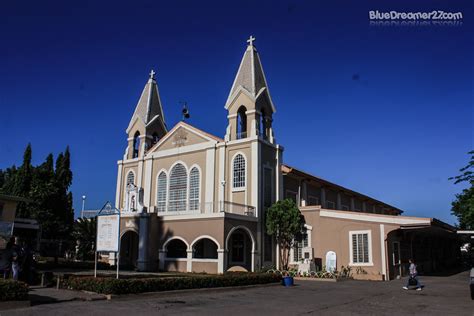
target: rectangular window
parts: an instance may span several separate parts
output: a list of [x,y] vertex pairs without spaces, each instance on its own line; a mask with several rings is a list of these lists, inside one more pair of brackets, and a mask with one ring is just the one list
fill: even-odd
[[327,200],[326,203],[326,208],[331,209],[335,209],[335,202]]
[[371,235],[370,231],[357,231],[355,232],[350,232],[350,237],[351,259],[351,264],[355,264],[370,265],[372,264],[371,255],[371,240],[370,242]]
[[295,243],[293,255],[293,260],[294,262],[298,262],[303,259],[304,259],[303,254],[303,248],[309,246],[308,239],[308,235],[307,233],[303,233],[302,235],[302,239],[296,243]]
[[319,200],[319,198],[318,197],[310,196],[308,198],[308,205],[320,205]]

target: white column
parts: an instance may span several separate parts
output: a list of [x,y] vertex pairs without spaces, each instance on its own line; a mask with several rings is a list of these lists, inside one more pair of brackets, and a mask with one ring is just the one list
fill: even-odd
[[339,192],[337,192],[337,203],[336,208],[337,210],[341,210],[342,208],[341,197],[341,193]]
[[136,184],[138,188],[139,187],[143,187],[142,179],[143,173],[143,161],[141,158],[138,162],[137,180]]
[[206,151],[206,158],[205,191],[205,200],[206,206],[203,210],[213,212],[211,206],[214,200],[215,180],[215,155],[216,151],[214,147]]
[[117,209],[121,209],[120,207],[122,182],[122,173],[123,165],[121,161],[118,164],[117,182],[116,187],[116,193],[115,206]]
[[364,200],[362,203],[362,211],[364,212],[368,211],[366,209],[366,203]]
[[256,270],[257,261],[258,251],[254,251],[254,249],[251,254],[251,272],[255,272]]
[[226,253],[224,249],[219,249],[217,250],[218,254],[218,271],[217,271],[219,274],[224,273],[225,265],[225,253]]
[[306,181],[303,180],[302,183],[302,187],[301,202],[301,206],[306,206],[307,204],[307,185]]
[[186,271],[188,272],[192,272],[192,253],[193,255],[192,248],[190,251],[188,248],[187,253],[187,262]]
[[386,265],[386,256],[385,237],[385,229],[384,224],[380,224],[380,235],[381,251],[381,255],[382,273],[383,277],[384,275],[384,280],[387,281],[388,279]]
[[[218,194],[218,199],[219,204],[224,202],[224,192],[225,186],[222,184],[225,183],[225,146],[221,146],[220,148],[219,146],[219,173]],[[217,209],[219,210],[213,210],[218,212],[221,210]]]
[[152,171],[153,165],[153,159],[149,159],[145,161],[144,171],[145,179],[145,183],[143,188],[144,190],[144,205],[147,209],[147,212],[153,212],[152,208],[154,203],[151,203],[152,178],[153,170]]
[[351,197],[350,204],[351,202],[350,209],[352,211],[356,210],[355,209],[355,201],[354,197]]

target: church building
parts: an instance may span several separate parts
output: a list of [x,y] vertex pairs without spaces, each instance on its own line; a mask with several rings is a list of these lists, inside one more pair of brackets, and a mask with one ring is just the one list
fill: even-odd
[[215,136],[182,121],[169,129],[166,122],[157,82],[153,70],[141,94],[126,131],[128,144],[122,160],[118,160],[118,171],[115,203],[121,214],[120,234],[121,238],[120,263],[144,271],[170,271],[223,273],[229,269],[255,271],[278,264],[277,247],[273,239],[265,231],[265,211],[276,201],[287,198],[294,199],[306,219],[304,238],[291,251],[291,263],[296,265],[305,260],[313,260],[321,268],[331,263],[337,269],[348,265],[360,268],[369,279],[388,280],[404,273],[403,262],[414,256],[426,270],[435,269],[444,259],[452,248],[440,247],[451,240],[453,228],[435,219],[402,216],[402,210],[388,204],[304,172],[284,163],[282,146],[278,143],[272,123],[276,111],[258,52],[254,44],[254,38],[250,37],[224,107],[227,111],[228,124],[223,138]]

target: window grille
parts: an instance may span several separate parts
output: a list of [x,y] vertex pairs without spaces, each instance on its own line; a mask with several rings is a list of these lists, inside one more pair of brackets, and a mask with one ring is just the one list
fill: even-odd
[[246,184],[245,173],[246,167],[246,163],[244,158],[243,155],[239,154],[234,158],[233,165],[233,188],[244,188]]
[[200,178],[199,174],[199,170],[195,167],[190,171],[190,176],[189,201],[189,210],[198,210],[199,208],[199,195],[200,187],[199,178]]
[[166,211],[166,203],[167,183],[167,177],[165,172],[161,172],[158,177],[157,186],[157,206],[158,212],[162,212]]
[[135,179],[134,173],[131,171],[130,171],[127,176],[127,185],[130,184],[135,184],[134,181],[134,177]]
[[177,211],[186,211],[187,187],[187,172],[185,167],[181,164],[176,164],[172,169],[170,173],[169,186],[169,204],[168,211],[172,212]]
[[368,233],[355,233],[353,234],[352,235],[352,253],[353,263],[369,263],[370,261],[369,256],[369,252]]

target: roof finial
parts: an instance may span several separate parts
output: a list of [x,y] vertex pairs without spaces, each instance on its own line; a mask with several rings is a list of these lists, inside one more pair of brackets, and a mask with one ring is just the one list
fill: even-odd
[[150,75],[150,79],[154,79],[153,80],[155,79],[154,75],[155,77],[156,72],[152,69],[149,74]]
[[251,35],[247,41],[248,44],[249,42],[249,46],[253,47],[253,42],[257,39]]

